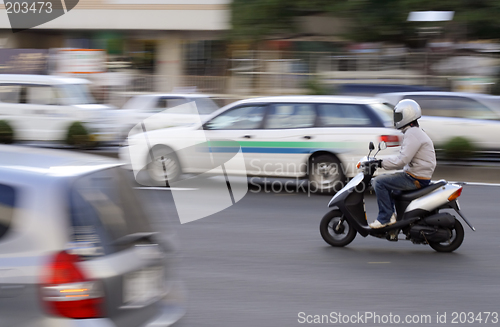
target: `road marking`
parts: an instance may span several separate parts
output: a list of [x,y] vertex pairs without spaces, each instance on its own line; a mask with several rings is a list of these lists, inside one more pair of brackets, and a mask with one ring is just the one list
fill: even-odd
[[368,264],[389,264],[392,262],[368,262]]
[[134,187],[134,189],[147,190],[159,190],[178,191],[191,191],[198,190],[198,188],[175,188],[165,187]]
[[[191,191],[200,190],[197,188],[184,188],[156,187],[134,187],[134,189],[147,190],[158,190],[179,191]],[[456,183],[465,183],[466,185],[479,186],[489,186],[500,187],[500,183],[490,183],[470,182],[449,181],[447,182],[451,184]],[[276,196],[281,196],[296,195],[296,193],[291,193],[281,194],[277,193]]]
[[[487,183],[471,182],[463,182],[467,185],[480,186],[494,186],[499,187],[500,185],[499,183]],[[451,182],[449,183],[453,183],[455,182]]]

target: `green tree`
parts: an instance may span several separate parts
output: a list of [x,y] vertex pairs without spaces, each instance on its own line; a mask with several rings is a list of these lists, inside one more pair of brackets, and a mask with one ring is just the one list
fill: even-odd
[[232,26],[231,37],[236,40],[257,41],[267,37],[288,35],[298,32],[295,17],[318,13],[328,13],[335,17],[347,18],[352,22],[351,31],[347,37],[359,41],[388,41],[407,42],[410,37],[415,36],[416,27],[431,26],[444,26],[446,23],[415,23],[407,22],[408,14],[412,11],[455,11],[455,16],[451,25],[453,32],[460,31],[460,37],[472,39],[491,38],[497,38],[500,33],[500,1],[482,0],[328,0],[234,0],[231,5],[232,13]]
[[298,32],[296,24],[295,18],[303,15],[318,12],[328,12],[332,6],[332,1],[321,0],[234,0],[231,5],[232,15],[232,30],[230,36],[233,40],[237,40],[249,42],[253,42],[261,40],[267,37],[272,37],[288,35]]

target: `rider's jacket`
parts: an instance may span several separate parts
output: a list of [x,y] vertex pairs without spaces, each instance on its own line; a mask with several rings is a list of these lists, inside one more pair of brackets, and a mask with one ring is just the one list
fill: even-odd
[[430,180],[435,169],[436,165],[436,158],[433,143],[426,133],[420,127],[407,127],[402,129],[404,136],[400,152],[398,155],[387,158],[382,161],[382,168],[389,170],[399,169],[403,168],[403,170],[414,178],[426,180]]

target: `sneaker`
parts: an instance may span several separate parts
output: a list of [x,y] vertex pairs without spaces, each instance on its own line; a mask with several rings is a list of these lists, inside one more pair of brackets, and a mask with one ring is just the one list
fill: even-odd
[[388,225],[387,223],[381,223],[377,220],[373,221],[375,222],[369,224],[369,227],[373,229],[377,229],[382,228]]
[[370,228],[375,229],[382,228],[396,223],[396,215],[393,213],[389,222],[387,223],[382,223],[377,220],[370,224],[369,225]]

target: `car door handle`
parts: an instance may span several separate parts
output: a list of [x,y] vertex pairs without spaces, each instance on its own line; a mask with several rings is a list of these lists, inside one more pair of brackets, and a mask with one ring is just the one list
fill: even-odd
[[253,137],[250,135],[244,135],[243,138],[246,138],[249,139]]
[[309,139],[307,140],[312,139],[312,136],[307,135],[302,138],[307,139]]

